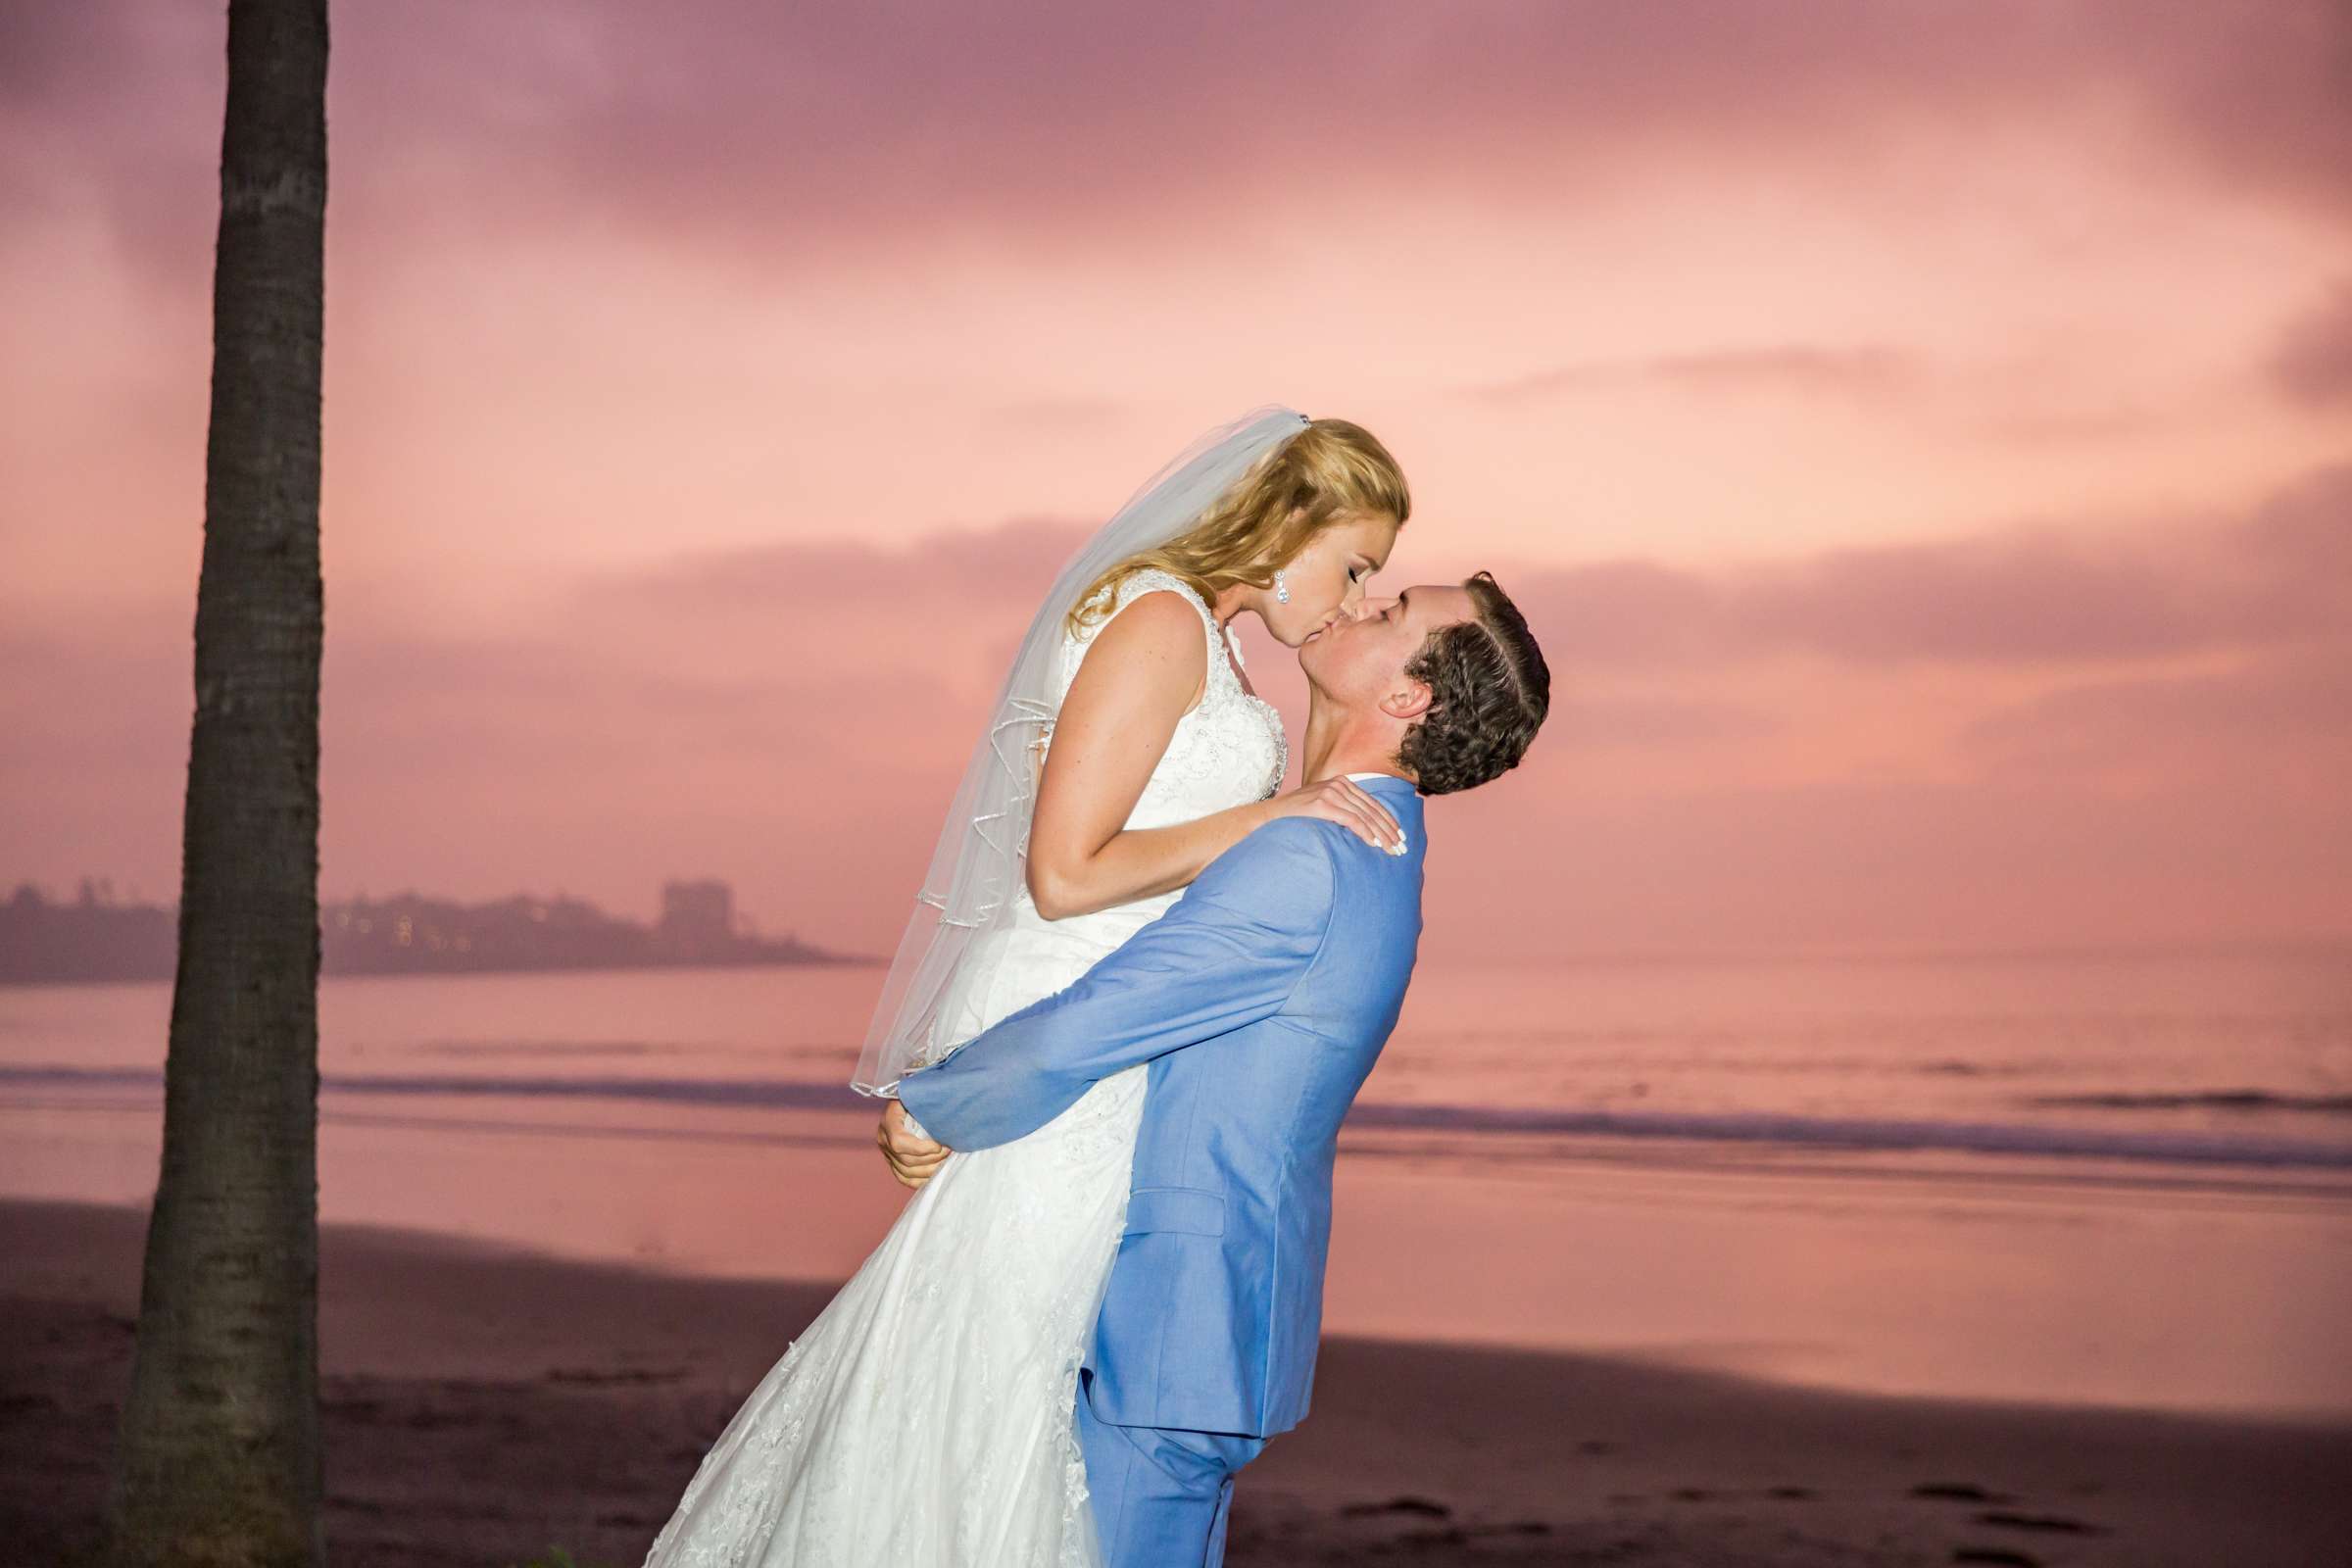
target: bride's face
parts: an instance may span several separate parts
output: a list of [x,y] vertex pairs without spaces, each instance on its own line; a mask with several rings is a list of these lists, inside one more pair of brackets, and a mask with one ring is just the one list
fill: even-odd
[[1317,533],[1294,559],[1282,564],[1283,582],[1289,593],[1288,603],[1280,602],[1271,588],[1258,595],[1257,608],[1270,633],[1285,646],[1297,648],[1334,622],[1354,617],[1362,604],[1365,582],[1386,564],[1399,528],[1393,517],[1360,515],[1341,519]]

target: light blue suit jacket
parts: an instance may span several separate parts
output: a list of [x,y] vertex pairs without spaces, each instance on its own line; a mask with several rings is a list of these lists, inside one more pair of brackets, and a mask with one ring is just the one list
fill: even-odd
[[1272,1436],[1305,1417],[1319,1335],[1337,1131],[1397,1018],[1417,951],[1425,840],[1421,799],[1409,781],[1383,775],[1363,781],[1404,828],[1407,854],[1389,856],[1333,823],[1294,816],[1258,829],[1211,863],[1169,909],[1063,991],[1009,1015],[940,1063],[903,1077],[898,1093],[929,1134],[953,1150],[979,1150],[1018,1139],[1049,1122],[1102,1077],[1141,1062],[1152,1063],[1125,1227],[1091,1354],[1093,1413],[1111,1424]]

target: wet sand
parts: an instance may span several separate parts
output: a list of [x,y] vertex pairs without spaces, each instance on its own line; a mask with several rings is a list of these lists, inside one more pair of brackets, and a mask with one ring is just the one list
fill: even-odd
[[[1312,1416],[1243,1476],[1228,1561],[1240,1565],[1379,1562],[1680,1565],[1963,1564],[2323,1568],[2352,1560],[2352,1425],[1838,1394],[1619,1358],[1338,1339],[1326,1343]],[[323,1234],[322,1299],[330,1551],[339,1568],[518,1563],[558,1544],[583,1564],[635,1565],[736,1403],[827,1297],[825,1287],[678,1276],[556,1258],[407,1231],[330,1225]],[[0,1547],[10,1562],[69,1563],[92,1541],[131,1346],[144,1211],[96,1205],[0,1201]]]

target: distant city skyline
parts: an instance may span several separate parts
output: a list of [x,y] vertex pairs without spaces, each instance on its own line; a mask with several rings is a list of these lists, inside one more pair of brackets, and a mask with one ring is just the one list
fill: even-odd
[[[135,882],[125,881],[119,889],[111,875],[84,872],[72,875],[72,897],[60,892],[56,883],[28,877],[0,878],[0,887],[21,898],[27,890],[49,903],[111,906],[151,906],[176,909],[177,898],[154,898]],[[722,889],[733,918],[750,922],[756,931],[756,918],[733,908],[732,882],[722,878],[700,876],[666,878],[658,886],[655,899],[645,906],[656,920],[671,906],[671,889]],[[389,891],[372,895],[365,887],[342,893],[321,889],[320,906],[429,896],[413,884],[390,887]],[[545,891],[525,886],[495,897],[497,901],[523,899],[555,904],[580,897],[559,882],[547,886]],[[611,907],[611,901],[596,901],[600,907]]]
[[[672,879],[662,886],[662,915],[650,926],[615,917],[585,899],[518,894],[472,905],[413,893],[320,901],[321,973],[327,975],[525,971],[611,967],[874,962],[872,956],[820,948],[787,932],[767,937],[733,906],[732,888],[721,879]],[[20,882],[0,906],[0,983],[169,979],[174,967],[177,938],[176,906],[116,901],[104,879],[84,877],[73,901],[50,900],[36,883]]]

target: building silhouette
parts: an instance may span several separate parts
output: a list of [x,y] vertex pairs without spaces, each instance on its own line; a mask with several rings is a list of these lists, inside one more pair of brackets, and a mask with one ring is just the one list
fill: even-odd
[[[662,916],[653,927],[611,915],[581,899],[519,895],[472,906],[412,893],[379,899],[361,897],[321,905],[321,972],[328,975],[527,971],[600,968],[856,963],[872,960],[825,952],[792,937],[762,938],[737,913],[728,883],[704,879],[669,881],[662,889]],[[0,983],[170,979],[176,961],[177,921],[172,906],[114,903],[109,884],[84,878],[74,903],[51,900],[33,884],[22,884],[0,906]]]

